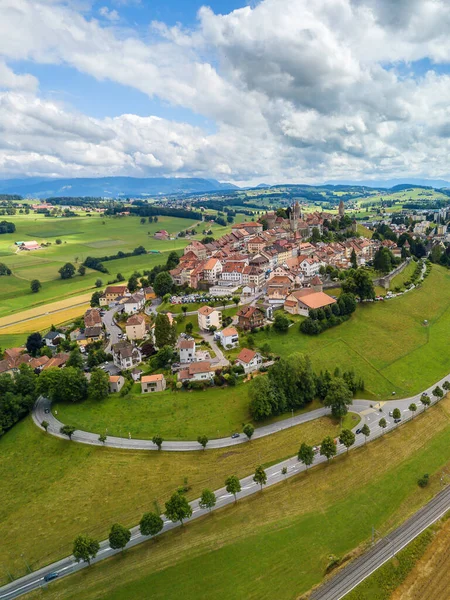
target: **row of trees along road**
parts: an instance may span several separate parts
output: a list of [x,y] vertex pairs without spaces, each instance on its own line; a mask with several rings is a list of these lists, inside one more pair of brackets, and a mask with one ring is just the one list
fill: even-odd
[[[185,520],[190,518],[193,513],[192,509],[183,491],[179,490],[173,494],[165,504],[165,516],[174,523],[179,523],[183,526]],[[89,564],[97,555],[100,548],[99,541],[83,533],[75,538],[73,546],[73,555],[77,562],[83,561]],[[154,512],[147,512],[142,517],[139,525],[139,529],[142,536],[155,536],[163,530],[164,522],[160,515]],[[123,551],[131,539],[131,533],[130,529],[116,522],[111,528],[108,538],[110,548]],[[212,511],[216,504],[217,500],[215,493],[209,489],[204,489],[199,500],[199,505],[201,509]],[[241,490],[241,484],[239,479],[235,474],[225,480],[226,491],[234,496],[236,503],[238,494]],[[257,466],[253,479],[262,489],[267,482],[267,475],[262,466]]]

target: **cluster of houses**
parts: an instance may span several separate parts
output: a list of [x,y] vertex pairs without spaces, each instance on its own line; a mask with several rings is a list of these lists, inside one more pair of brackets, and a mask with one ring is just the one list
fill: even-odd
[[[195,289],[208,290],[210,294],[218,296],[240,293],[244,296],[251,296],[263,292],[267,305],[282,306],[293,290],[308,289],[314,281],[316,286],[321,267],[329,266],[344,269],[351,267],[352,256],[356,256],[357,265],[363,265],[372,260],[376,251],[382,244],[387,245],[396,253],[401,252],[391,241],[382,242],[361,237],[353,237],[341,242],[307,242],[315,229],[322,234],[325,225],[335,219],[335,215],[321,212],[304,213],[297,202],[290,210],[289,218],[284,218],[268,212],[257,222],[246,222],[234,225],[231,232],[217,240],[204,244],[194,239],[186,248],[178,266],[169,272],[177,286],[186,284]],[[340,217],[344,217],[344,207],[342,202],[339,208]],[[356,233],[356,221],[350,227]],[[318,293],[323,290],[313,290]]]

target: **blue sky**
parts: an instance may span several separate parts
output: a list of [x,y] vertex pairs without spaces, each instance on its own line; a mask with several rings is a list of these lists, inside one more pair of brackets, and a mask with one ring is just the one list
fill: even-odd
[[0,177],[113,175],[207,177],[240,184],[378,179],[417,178],[449,179],[450,127],[450,13],[446,0],[240,0],[209,0],[207,9],[199,0],[1,0],[0,39]]

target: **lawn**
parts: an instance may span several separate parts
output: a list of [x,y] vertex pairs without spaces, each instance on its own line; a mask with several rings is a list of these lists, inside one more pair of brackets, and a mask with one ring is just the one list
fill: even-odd
[[[83,430],[91,431],[99,434],[108,430],[108,434],[126,437],[130,433],[133,438],[144,439],[152,439],[155,434],[160,434],[167,440],[196,440],[199,435],[206,435],[212,439],[230,436],[233,432],[240,431],[246,423],[252,422],[249,412],[248,383],[241,383],[235,387],[213,388],[203,391],[166,391],[149,395],[137,393],[121,397],[117,394],[112,394],[103,402],[86,401],[79,404],[60,403],[53,406],[53,410],[61,421]],[[295,411],[296,415],[316,409],[323,405],[315,400],[304,409]],[[254,425],[259,426],[282,420],[291,416],[290,412],[278,417]]]
[[[331,556],[342,557],[370,542],[372,526],[383,536],[424,504],[440,489],[440,474],[450,460],[450,427],[448,419],[449,400],[447,400],[400,429],[327,465],[320,466],[200,520],[164,535],[155,542],[150,542],[52,585],[46,593],[48,600],[60,598],[91,600],[104,598],[109,600],[146,599],[150,589],[153,600],[178,600],[182,589],[183,598],[197,600],[223,598],[238,599],[242,598],[292,600],[321,581]],[[432,474],[429,487],[423,490],[417,487],[417,477],[425,472]],[[30,596],[40,598],[40,592]]]
[[[285,334],[263,331],[254,336],[259,347],[268,342],[272,351],[284,357],[298,351],[310,356],[315,370],[328,369],[333,372],[337,365],[343,370],[353,368],[365,381],[365,396],[369,398],[390,399],[394,390],[398,398],[419,392],[450,372],[450,356],[448,352],[448,333],[450,329],[450,271],[435,265],[422,287],[406,295],[389,301],[359,305],[350,320],[317,336],[308,336],[300,333],[296,324]],[[423,325],[425,318],[429,323],[428,327]]]
[[391,290],[395,290],[396,287],[403,288],[406,281],[410,280],[414,273],[417,265],[416,261],[411,261],[405,268],[402,272],[395,276],[391,281],[389,286]]
[[273,463],[283,457],[295,455],[302,441],[312,444],[319,443],[327,435],[336,436],[340,427],[327,417],[230,449],[180,453],[125,451],[83,445],[57,439],[40,431],[28,416],[0,439],[0,533],[2,540],[0,547],[0,583],[6,583],[7,570],[17,577],[23,575],[24,566],[21,553],[34,569],[69,554],[74,537],[84,531],[101,538],[105,537],[111,524],[119,521],[131,526],[137,523],[145,510],[154,510],[156,501],[161,508],[171,493],[182,485],[189,485],[188,498],[197,498],[204,487],[220,488],[228,475],[235,473],[241,477],[250,474],[258,463]]

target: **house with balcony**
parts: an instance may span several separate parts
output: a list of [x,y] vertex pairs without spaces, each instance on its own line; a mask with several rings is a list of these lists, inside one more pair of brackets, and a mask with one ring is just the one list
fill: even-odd
[[220,329],[222,325],[222,315],[221,311],[211,307],[207,306],[202,306],[198,311],[198,325],[201,330],[208,331],[211,327],[215,327],[216,329]]
[[239,338],[238,333],[235,327],[227,327],[223,329],[223,330],[219,332],[219,340],[223,348],[229,349],[230,348],[236,348],[239,344]]

